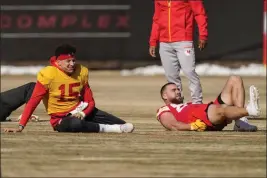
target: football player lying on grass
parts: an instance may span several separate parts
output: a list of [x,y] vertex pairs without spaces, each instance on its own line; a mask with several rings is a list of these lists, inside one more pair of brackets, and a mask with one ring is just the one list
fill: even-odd
[[183,97],[181,97],[181,93],[178,88],[174,83],[168,83],[161,87],[161,96],[166,105],[158,109],[157,114],[157,118],[160,123],[168,130],[194,131],[221,131],[228,124],[235,120],[235,124],[233,130],[238,131],[257,131],[257,127],[249,124],[247,120],[248,117],[257,117],[260,115],[259,98],[259,92],[255,86],[250,86],[249,91],[249,102],[247,106],[245,106],[245,90],[243,84],[242,78],[238,76],[230,76],[222,91],[214,102],[211,102],[207,104],[199,104],[183,103]]
[[25,107],[20,120],[18,128],[6,128],[4,132],[21,132],[26,125],[32,114],[42,99],[47,112],[51,117],[50,122],[55,131],[62,132],[112,132],[116,133],[131,132],[135,129],[133,125],[124,121],[110,114],[100,110],[95,107],[95,103],[92,92],[88,83],[88,69],[80,64],[76,64],[76,57],[75,59],[76,48],[69,45],[62,45],[55,49],[55,56],[51,57],[50,61],[51,65],[41,69],[37,75],[37,80],[30,98]]

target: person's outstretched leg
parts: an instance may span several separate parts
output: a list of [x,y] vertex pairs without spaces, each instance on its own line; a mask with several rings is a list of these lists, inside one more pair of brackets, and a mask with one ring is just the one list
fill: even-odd
[[29,82],[31,83],[28,83],[19,87],[11,89],[1,93],[1,100],[0,98],[1,108],[0,121],[5,121],[8,116],[15,110],[27,102],[31,96],[32,93],[35,86],[35,83],[33,82]]
[[133,129],[132,128],[131,130],[129,125],[121,124],[123,125],[116,124],[112,125],[95,123],[96,122],[91,122],[73,117],[71,116],[67,116],[63,118],[62,119],[59,123],[54,129],[59,132],[87,132],[96,133],[100,132],[111,133],[115,133],[132,132]]
[[86,117],[85,116],[85,120],[89,120],[87,121],[103,124],[110,124],[108,125],[117,124],[123,124],[127,123],[123,120],[113,115],[101,110],[97,108],[95,108],[91,114]]

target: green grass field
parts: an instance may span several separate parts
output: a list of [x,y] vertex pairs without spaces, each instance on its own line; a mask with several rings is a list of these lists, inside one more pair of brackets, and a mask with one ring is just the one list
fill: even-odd
[[[17,127],[16,118],[21,114],[23,106],[11,115],[15,122],[1,123],[1,169],[3,177],[53,177],[57,176],[64,177],[94,177],[98,176],[113,177],[143,177],[147,176],[154,177],[226,177],[266,177],[266,77],[243,77],[247,92],[249,85],[253,84],[259,88],[261,98],[262,118],[249,121],[258,126],[259,132],[250,133],[232,132],[233,124],[229,125],[221,132],[167,132],[158,122],[155,117],[156,111],[163,103],[160,99],[159,92],[161,85],[165,83],[165,76],[143,77],[139,76],[121,77],[118,72],[107,72],[91,72],[89,76],[97,107],[120,117],[125,120],[134,124],[136,128],[132,134],[113,134],[57,133],[52,130],[43,106],[39,105],[35,113],[40,116],[43,122],[30,122],[22,133],[3,133],[3,127]],[[201,77],[205,102],[212,101],[217,97],[226,81],[227,77]],[[1,76],[1,92],[31,81],[35,81],[36,76]],[[187,79],[183,78],[185,98],[191,99],[188,90]]]

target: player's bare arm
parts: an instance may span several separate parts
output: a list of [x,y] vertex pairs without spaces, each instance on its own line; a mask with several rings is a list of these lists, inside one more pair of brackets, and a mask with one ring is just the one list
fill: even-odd
[[164,112],[159,118],[159,119],[161,123],[167,130],[174,131],[187,131],[191,130],[191,128],[190,124],[186,124],[181,122],[177,122],[177,121],[171,112]]
[[203,122],[200,120],[194,121],[196,122],[189,123],[189,124],[177,121],[174,116],[171,112],[164,112],[159,118],[161,123],[167,130],[174,131],[204,131],[206,129],[207,125]]

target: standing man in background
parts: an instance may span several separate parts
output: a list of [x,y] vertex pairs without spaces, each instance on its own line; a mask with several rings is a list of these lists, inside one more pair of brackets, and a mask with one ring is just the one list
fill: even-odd
[[201,51],[206,47],[208,34],[207,25],[207,17],[202,0],[154,0],[155,6],[151,34],[149,43],[150,45],[149,52],[152,57],[156,57],[155,52],[158,40],[160,42],[159,49],[162,65],[165,71],[165,75],[168,81],[176,84],[182,92],[182,85],[180,75],[180,70],[182,69],[185,75],[189,80],[189,88],[191,92],[192,103],[202,103],[202,89],[199,77],[195,70],[195,56],[193,40],[194,20],[195,19],[197,23],[199,31],[199,38],[198,47]]

